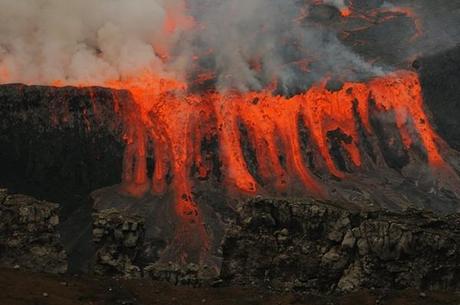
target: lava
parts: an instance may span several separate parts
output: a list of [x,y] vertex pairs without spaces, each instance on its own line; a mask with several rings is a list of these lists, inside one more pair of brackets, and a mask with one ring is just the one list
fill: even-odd
[[[165,253],[164,260],[208,262],[210,247],[214,243],[205,226],[206,220],[194,195],[195,184],[210,179],[214,164],[208,162],[209,158],[201,147],[205,139],[217,138],[218,146],[214,153],[220,161],[221,185],[231,196],[252,196],[258,194],[312,196],[316,198],[330,198],[327,179],[344,180],[355,171],[365,170],[367,162],[372,162],[363,148],[365,138],[377,137],[372,120],[375,111],[394,114],[394,123],[398,130],[405,150],[411,151],[420,146],[426,155],[426,164],[441,187],[447,187],[455,192],[460,184],[459,178],[444,159],[438,146],[442,141],[432,127],[424,110],[422,93],[417,74],[407,71],[399,71],[364,82],[346,82],[331,90],[326,80],[313,85],[308,91],[289,97],[275,94],[272,88],[256,92],[243,92],[189,91],[186,83],[172,79],[166,79],[146,73],[136,78],[106,82],[107,87],[129,90],[135,103],[135,108],[121,111],[118,96],[114,94],[114,109],[126,120],[124,136],[126,144],[124,159],[121,192],[134,197],[174,195],[169,208],[175,216],[175,234]],[[348,140],[338,143],[351,168],[351,172],[340,167],[331,150],[333,144],[329,136],[331,132],[339,132]],[[312,152],[316,156],[314,168],[306,157],[307,152]],[[148,158],[154,159],[153,172],[149,175]],[[302,131],[307,134],[308,143],[305,147]],[[97,115],[97,108],[92,110]],[[248,152],[253,156],[251,161]]]
[[[195,184],[209,180],[215,166],[219,166],[222,177],[218,179],[221,188],[231,196],[250,196],[258,194],[311,196],[325,200],[331,196],[326,179],[345,180],[355,171],[364,170],[370,160],[364,147],[366,138],[377,138],[372,119],[375,111],[392,113],[405,150],[410,152],[416,147],[421,148],[426,157],[426,165],[436,177],[448,177],[440,183],[455,189],[460,185],[460,180],[444,159],[438,146],[441,141],[432,127],[424,110],[421,88],[417,75],[408,71],[399,71],[364,82],[345,82],[334,90],[328,89],[327,81],[320,81],[306,91],[290,97],[275,94],[273,88],[249,92],[229,91],[225,92],[189,90],[188,84],[200,85],[216,79],[218,71],[194,69],[195,78],[191,83],[146,72],[134,77],[105,82],[106,87],[129,90],[136,106],[128,111],[120,111],[120,101],[114,96],[115,111],[120,113],[125,121],[124,139],[126,143],[124,155],[121,193],[140,198],[146,196],[165,197],[172,194],[170,210],[175,216],[175,234],[163,260],[206,262],[213,241],[205,226],[206,221],[194,194]],[[196,26],[193,18],[185,17],[185,1],[167,10],[163,30],[165,39],[152,46],[159,58],[166,63],[171,57],[167,43],[178,29],[191,29]],[[217,138],[218,145],[214,153],[220,165],[212,164],[202,148],[205,139]],[[395,14],[403,14],[416,20],[416,39],[423,29],[414,13],[407,8],[390,9],[391,14],[381,18],[392,18]],[[332,151],[334,145],[338,147],[349,168],[345,169],[339,165]],[[251,71],[259,72],[263,67],[260,58],[252,58],[249,64]],[[304,73],[310,70],[310,60],[299,59],[294,62]],[[356,13],[352,6],[341,5],[340,10],[344,18]],[[385,9],[375,9],[367,18],[373,21],[385,13]],[[0,65],[0,82],[8,78],[8,70]],[[341,134],[343,140],[333,144],[331,133]],[[153,169],[150,174],[148,167],[148,159],[153,159]],[[306,156],[311,151],[315,161],[310,163]],[[299,21],[307,15],[306,10],[301,12]],[[57,80],[52,85],[62,86],[64,82]],[[195,62],[202,57],[194,55]],[[318,0],[313,3],[326,3]]]
[[[435,173],[448,173],[450,180],[458,181],[458,177],[444,160],[438,147],[439,138],[431,126],[424,110],[421,89],[417,75],[411,72],[401,71],[363,83],[346,82],[338,91],[328,91],[326,82],[319,83],[303,93],[289,98],[274,94],[270,91],[217,93],[213,92],[189,93],[183,83],[144,77],[141,82],[119,83],[115,87],[129,89],[140,110],[139,115],[130,117],[129,129],[126,134],[127,143],[123,179],[123,191],[136,196],[142,196],[149,192],[157,197],[171,190],[175,195],[174,210],[179,220],[175,242],[175,249],[183,247],[183,243],[190,243],[194,253],[198,252],[204,257],[210,242],[207,236],[199,206],[194,200],[193,187],[198,178],[205,179],[211,170],[201,149],[203,139],[217,134],[219,144],[218,153],[227,191],[250,195],[264,193],[281,194],[298,193],[319,198],[327,198],[329,194],[321,179],[309,166],[305,159],[300,137],[300,126],[308,131],[311,149],[318,152],[327,174],[338,179],[347,179],[348,173],[338,167],[331,153],[328,133],[338,129],[351,140],[340,144],[355,170],[360,170],[364,162],[362,144],[362,133],[369,137],[376,135],[370,118],[373,110],[395,113],[395,123],[403,140],[404,148],[409,151],[416,145],[421,145],[426,153],[427,165]],[[255,169],[251,170],[245,152],[244,141],[248,141],[255,157]],[[154,156],[154,170],[150,178],[147,174],[146,158],[150,154]],[[146,145],[149,141],[153,142],[153,151],[149,152]]]

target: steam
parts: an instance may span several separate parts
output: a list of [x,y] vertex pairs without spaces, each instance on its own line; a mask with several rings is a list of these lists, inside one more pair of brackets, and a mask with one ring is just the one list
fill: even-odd
[[156,41],[168,44],[167,38],[162,34],[166,11],[166,1],[171,5],[171,1],[132,0],[128,1],[112,0],[73,0],[69,1],[53,0],[0,0],[0,68],[8,82],[38,83],[48,84],[57,81],[68,83],[84,83],[99,84],[110,79],[116,79],[144,71],[161,71],[163,67],[154,49]]
[[342,9],[348,6],[345,4],[345,0],[324,0],[323,3],[326,4],[334,6],[339,9]]
[[[301,8],[293,1],[259,0],[238,0],[216,1],[196,0],[191,2],[193,15],[203,27],[201,31],[192,32],[192,38],[180,46],[181,50],[198,54],[204,50],[212,50],[212,54],[207,59],[204,64],[213,67],[217,73],[217,89],[224,90],[229,88],[241,90],[257,90],[267,86],[271,82],[275,81],[283,93],[293,93],[299,90],[303,90],[313,82],[327,75],[338,75],[348,79],[355,79],[359,77],[380,74],[382,70],[369,65],[343,45],[337,38],[335,32],[302,19],[300,15]],[[260,68],[256,69],[249,64],[256,62]],[[189,67],[194,65],[189,63]]]
[[[17,82],[32,84],[51,84],[55,83],[103,85],[108,81],[130,78],[146,73],[188,81],[193,85],[199,72],[212,72],[215,76],[215,87],[221,90],[259,90],[274,83],[281,92],[290,94],[306,88],[319,79],[329,77],[352,80],[381,74],[390,69],[377,67],[366,62],[337,39],[337,31],[311,21],[302,15],[314,1],[238,0],[189,0],[186,7],[182,0],[0,0],[0,83]],[[347,6],[343,0],[324,0],[323,3],[342,9]]]

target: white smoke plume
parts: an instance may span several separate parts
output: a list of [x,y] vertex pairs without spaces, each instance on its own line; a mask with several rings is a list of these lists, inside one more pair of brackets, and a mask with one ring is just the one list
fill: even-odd
[[[146,72],[162,76],[193,80],[198,70],[211,70],[215,75],[217,89],[258,90],[274,81],[283,92],[302,90],[322,77],[338,75],[346,79],[355,79],[383,73],[383,70],[366,62],[340,42],[335,31],[316,23],[309,22],[303,15],[308,9],[308,5],[319,1],[236,0],[153,0],[0,0],[0,83],[17,82],[32,84],[52,84],[57,81],[63,84],[80,84],[103,85],[106,81],[127,78]],[[346,3],[342,0],[325,0],[321,2],[342,9]],[[169,19],[175,20],[171,29],[167,29]],[[193,28],[187,21],[195,20]]]
[[[0,0],[0,81],[48,84],[58,81],[65,84],[102,84],[106,81],[132,76],[144,72],[152,72],[160,75],[174,72],[176,77],[184,76],[193,66],[193,59],[207,50],[212,50],[210,61],[217,73],[218,88],[259,89],[272,79],[277,78],[285,88],[297,83],[296,68],[290,60],[320,59],[322,68],[313,68],[313,75],[331,67],[332,72],[352,67],[363,71],[371,68],[340,44],[334,35],[320,29],[310,28],[295,21],[299,14],[299,7],[292,1],[256,0],[236,0],[224,1],[192,0],[188,2],[189,11],[177,12],[181,7],[181,0],[159,0]],[[174,36],[164,34],[167,14],[172,11],[181,14],[191,14],[200,23],[194,31],[177,29]],[[159,49],[174,53],[174,58],[166,64],[160,58]],[[249,64],[250,60],[259,61],[262,71],[255,71]]]
[[167,6],[172,6],[174,1],[166,0],[132,0],[128,1],[114,0],[0,0],[0,69],[3,73],[4,82],[43,83],[47,84],[57,80],[66,83],[85,83],[98,84],[108,79],[115,79],[145,70],[161,71],[163,68],[154,48],[157,42],[168,44],[163,34],[163,27]]
[[[217,73],[217,88],[221,89],[257,90],[264,87],[273,80],[277,81],[279,89],[285,94],[305,89],[313,82],[326,75],[338,75],[353,79],[364,75],[368,76],[382,73],[382,69],[373,67],[351,51],[338,40],[335,32],[319,25],[310,23],[303,18],[301,9],[296,1],[256,0],[194,0],[189,2],[191,6],[191,12],[202,27],[180,45],[179,49],[198,54],[204,50],[211,50],[212,54],[206,64],[212,66]],[[254,69],[250,63],[258,62],[260,68]],[[303,1],[303,9],[308,9]],[[189,62],[188,67],[194,64]]]
[[338,8],[338,9],[342,9],[348,6],[345,4],[345,0],[324,0],[323,3],[326,4],[334,6]]

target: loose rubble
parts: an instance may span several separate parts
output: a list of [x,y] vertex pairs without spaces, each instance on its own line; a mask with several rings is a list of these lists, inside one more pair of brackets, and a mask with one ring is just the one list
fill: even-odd
[[60,240],[60,236],[57,230],[59,223],[58,208],[57,204],[39,200],[25,195],[10,195],[6,189],[0,189],[0,264],[5,267],[15,268],[16,269],[23,268],[39,272],[56,273],[64,273],[67,269],[67,258],[66,253],[61,244]]
[[[144,254],[148,245],[143,217],[112,209],[103,210],[93,214],[93,240],[97,248],[94,270],[99,275],[129,278],[144,277],[192,287],[231,285],[255,286],[281,292],[329,293],[346,292],[362,289],[392,289],[415,288],[425,291],[433,289],[460,290],[460,215],[439,216],[427,211],[409,210],[402,212],[392,212],[381,210],[365,211],[351,208],[344,209],[329,202],[322,202],[311,199],[295,200],[274,200],[257,197],[239,205],[235,221],[229,225],[222,249],[223,263],[220,277],[216,277],[216,270],[206,266],[158,262],[146,260]],[[0,264],[6,267],[52,273],[64,273],[67,269],[66,254],[60,243],[60,238],[56,228],[59,224],[58,205],[22,195],[12,195],[2,188],[0,194]]]
[[95,273],[102,275],[122,276],[129,278],[140,278],[142,267],[139,261],[139,257],[143,251],[144,237],[145,232],[143,219],[138,216],[131,216],[125,215],[116,209],[107,209],[93,214],[94,223],[93,224],[93,240],[97,246],[96,256]]
[[271,200],[258,198],[241,205],[237,220],[229,229],[223,247],[224,260],[221,275],[227,284],[252,285],[278,291],[317,292],[348,292],[363,288],[373,289],[377,288],[400,289],[408,287],[422,289],[460,289],[460,215],[440,217],[426,211],[410,210],[399,213],[384,211],[352,211],[339,208],[327,203],[311,200],[294,201],[280,200]]
[[216,277],[216,271],[206,265],[202,266],[192,263],[182,266],[176,263],[170,262],[166,264],[160,263],[149,264],[145,269],[146,274],[152,279],[166,281],[174,285],[194,287],[211,286],[217,286],[221,284],[221,280]]
[[125,212],[113,208],[100,211],[93,214],[93,240],[97,246],[96,255],[96,262],[94,270],[97,274],[117,277],[130,278],[137,278],[146,277],[156,280],[166,281],[176,285],[195,287],[215,285],[218,281],[215,277],[216,271],[206,266],[202,266],[191,263],[182,265],[172,262],[164,263],[153,261],[145,256],[145,253],[150,252],[149,243],[145,238],[145,229],[144,220],[141,216],[135,215],[129,215]]

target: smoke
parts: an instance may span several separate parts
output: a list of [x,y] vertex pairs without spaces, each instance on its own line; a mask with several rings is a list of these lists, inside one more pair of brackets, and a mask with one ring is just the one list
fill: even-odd
[[[80,84],[103,85],[109,81],[126,79],[146,73],[187,81],[193,85],[201,72],[209,72],[214,75],[213,86],[220,90],[258,90],[274,84],[281,93],[290,94],[305,89],[313,83],[325,77],[354,80],[381,74],[391,69],[377,67],[365,61],[337,38],[338,30],[312,21],[308,17],[309,6],[318,1],[236,0],[187,0],[187,4],[182,0],[0,0],[0,83],[17,82],[32,84]],[[343,9],[347,4],[342,0],[324,0],[323,3]],[[433,34],[428,30],[429,37],[448,37]]]
[[345,0],[324,0],[323,3],[326,4],[334,6],[339,9],[342,9],[348,5],[345,4]]
[[348,49],[337,39],[335,31],[310,22],[302,16],[302,11],[309,10],[304,2],[300,5],[294,1],[258,0],[228,0],[224,1],[194,0],[189,1],[191,14],[201,26],[200,30],[192,32],[178,47],[180,58],[192,59],[187,54],[203,54],[209,51],[208,56],[200,56],[201,62],[188,61],[186,66],[195,69],[197,65],[205,69],[211,69],[216,72],[218,89],[258,90],[267,86],[271,83],[276,83],[281,93],[290,94],[306,88],[319,79],[328,76],[338,76],[348,79],[354,79],[383,73],[382,69],[373,67]]
[[418,18],[422,32],[418,40],[413,44],[409,46],[409,52],[414,54],[423,55],[431,55],[460,45],[460,5],[459,1],[446,1],[438,0],[424,1],[423,5],[404,0],[402,4],[412,8]]
[[163,26],[165,21],[167,6],[174,5],[174,1],[148,0],[132,0],[128,1],[114,0],[73,0],[69,1],[55,0],[0,0],[0,67],[6,82],[41,83],[47,84],[57,81],[68,83],[84,83],[99,84],[110,79],[116,79],[145,71],[163,71],[162,63],[155,51],[157,41],[168,45],[168,37],[164,36]]

